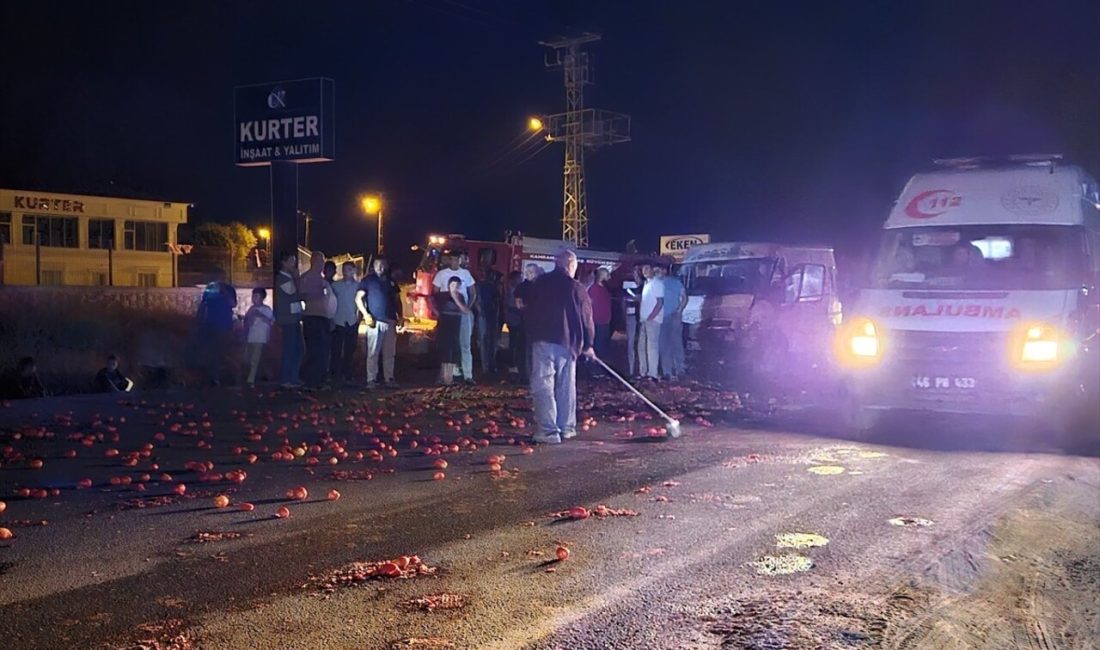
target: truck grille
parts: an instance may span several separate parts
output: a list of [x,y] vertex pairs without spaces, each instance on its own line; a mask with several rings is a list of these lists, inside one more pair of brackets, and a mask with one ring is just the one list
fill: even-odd
[[1001,332],[936,332],[897,330],[890,332],[887,342],[888,352],[891,360],[902,363],[933,364],[937,366],[977,364],[988,368],[991,362],[1000,365],[1008,356],[1009,335]]

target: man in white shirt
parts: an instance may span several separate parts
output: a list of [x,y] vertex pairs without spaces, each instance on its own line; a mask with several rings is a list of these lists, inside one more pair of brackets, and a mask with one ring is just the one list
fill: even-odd
[[[475,303],[477,297],[475,280],[469,270],[462,268],[464,258],[468,261],[468,256],[463,252],[450,255],[446,260],[447,266],[436,273],[432,283],[436,293],[448,291],[448,283],[451,277],[458,277],[461,283],[460,290],[466,293],[468,300],[468,305],[472,307]],[[473,332],[473,314],[471,309],[471,313],[463,313],[460,331],[461,355],[461,371],[466,384],[473,384],[473,358],[471,345]]]
[[354,262],[343,263],[341,279],[331,282],[337,303],[334,319],[334,329],[332,347],[331,372],[334,377],[350,380],[353,372],[353,363],[358,337],[359,314],[356,303],[356,294],[360,288],[357,276],[358,269]]
[[641,375],[655,380],[659,378],[659,352],[661,324],[663,320],[664,302],[664,287],[662,281],[655,274],[652,266],[648,264],[642,266],[642,273],[645,279],[641,294],[638,317],[642,323],[639,340],[639,362]]

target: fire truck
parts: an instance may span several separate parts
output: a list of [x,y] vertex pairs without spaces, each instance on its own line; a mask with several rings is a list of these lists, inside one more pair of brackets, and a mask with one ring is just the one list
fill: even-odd
[[[451,253],[463,251],[469,256],[468,269],[475,278],[481,278],[486,268],[492,268],[504,276],[513,271],[522,271],[527,264],[536,264],[546,272],[554,269],[554,254],[569,244],[559,240],[532,237],[517,233],[507,233],[503,241],[485,241],[468,239],[461,234],[429,235],[421,260],[414,277],[414,285],[405,290],[407,314],[411,313],[407,326],[413,329],[431,329],[434,325],[429,300],[433,292],[432,279],[441,266],[442,259]],[[642,258],[632,254],[586,249],[575,249],[579,263],[577,278],[582,279],[597,268],[606,267],[612,272],[613,280],[629,272],[629,266]]]

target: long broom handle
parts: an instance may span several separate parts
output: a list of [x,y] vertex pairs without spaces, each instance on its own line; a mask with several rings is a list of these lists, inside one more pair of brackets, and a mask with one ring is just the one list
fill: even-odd
[[676,420],[668,415],[660,408],[625,379],[610,367],[601,359],[597,357],[594,359],[602,368],[608,372],[637,396],[667,421],[672,422]]

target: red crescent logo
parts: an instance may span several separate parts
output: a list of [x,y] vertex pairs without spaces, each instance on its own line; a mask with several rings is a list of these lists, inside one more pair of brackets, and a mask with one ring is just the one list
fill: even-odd
[[912,198],[905,208],[905,213],[910,217],[916,219],[927,219],[939,216],[951,209],[957,207],[961,204],[961,197],[953,191],[944,189],[937,189],[922,192]]

